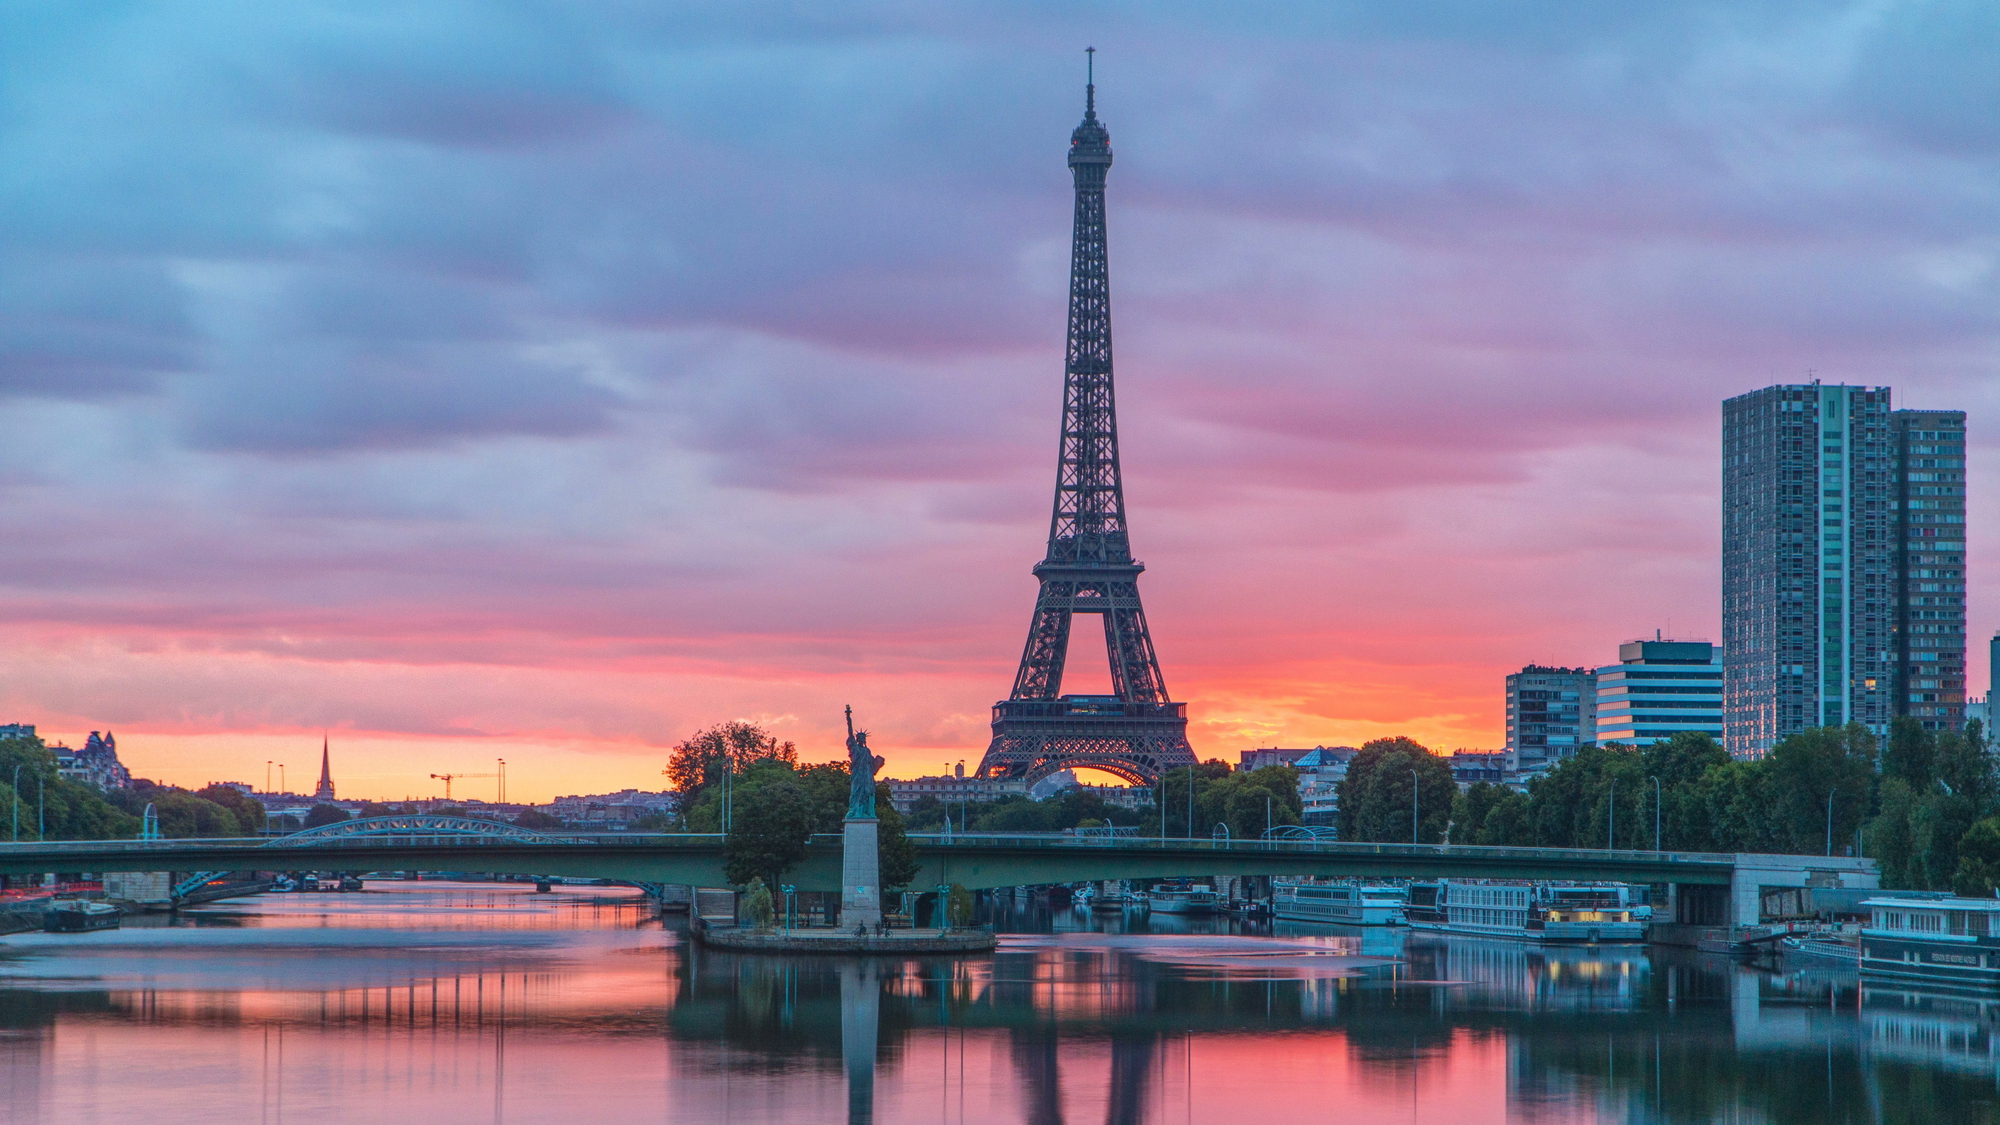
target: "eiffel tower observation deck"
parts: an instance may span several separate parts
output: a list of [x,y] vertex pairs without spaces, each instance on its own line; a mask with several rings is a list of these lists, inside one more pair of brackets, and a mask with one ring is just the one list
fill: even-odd
[[[1033,568],[1041,586],[1012,694],[993,708],[993,739],[979,767],[980,776],[1035,781],[1066,768],[1091,768],[1149,786],[1167,770],[1194,764],[1183,703],[1170,701],[1136,585],[1143,567],[1131,554],[1122,489],[1114,398],[1104,184],[1112,161],[1109,134],[1094,112],[1094,77],[1086,88],[1086,114],[1071,138],[1068,161],[1074,181],[1075,207],[1064,404],[1057,483],[1046,557]],[[1060,692],[1072,622],[1076,614],[1095,614],[1102,620],[1113,688],[1111,695],[1064,695]]]

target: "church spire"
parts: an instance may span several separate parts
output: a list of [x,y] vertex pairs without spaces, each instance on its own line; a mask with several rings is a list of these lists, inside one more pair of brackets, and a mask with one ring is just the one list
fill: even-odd
[[322,769],[314,795],[315,799],[332,800],[335,796],[335,789],[330,772],[330,743],[323,733]]

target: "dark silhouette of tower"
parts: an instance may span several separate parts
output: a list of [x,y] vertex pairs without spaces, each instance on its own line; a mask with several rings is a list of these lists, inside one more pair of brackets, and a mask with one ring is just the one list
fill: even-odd
[[[1135,582],[1144,567],[1132,558],[1127,531],[1116,434],[1104,186],[1112,157],[1108,133],[1094,111],[1094,81],[1087,85],[1087,112],[1072,136],[1068,158],[1076,191],[1063,421],[1054,507],[1046,557],[1033,568],[1041,588],[1011,697],[994,705],[992,741],[979,769],[980,776],[1037,779],[1070,767],[1096,768],[1141,784],[1152,784],[1164,771],[1195,763],[1186,736],[1185,704],[1169,701]],[[1061,695],[1061,683],[1073,616],[1082,613],[1102,617],[1114,694],[1103,696]]]
[[328,741],[323,737],[322,769],[314,795],[315,799],[332,800],[335,796],[335,788],[330,773],[330,757]]

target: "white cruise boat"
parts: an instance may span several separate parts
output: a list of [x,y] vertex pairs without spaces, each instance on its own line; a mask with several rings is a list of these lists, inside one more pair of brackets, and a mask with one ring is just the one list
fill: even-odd
[[1413,886],[1407,914],[1411,928],[1460,935],[1503,938],[1548,943],[1644,942],[1652,913],[1637,888],[1621,884],[1489,883],[1443,880]]
[[1322,882],[1306,879],[1274,879],[1272,883],[1273,910],[1276,917],[1283,920],[1361,925],[1399,925],[1405,922],[1404,910],[1408,895],[1404,888],[1385,885],[1342,882]]
[[1174,886],[1162,884],[1153,887],[1148,896],[1148,905],[1151,912],[1166,914],[1212,914],[1217,910],[1218,896],[1212,887],[1207,885]]

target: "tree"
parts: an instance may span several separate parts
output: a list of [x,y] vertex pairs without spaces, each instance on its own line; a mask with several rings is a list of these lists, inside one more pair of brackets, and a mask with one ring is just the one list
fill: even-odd
[[[535,809],[525,809],[513,819],[513,824],[520,828],[542,831],[560,829],[567,827],[564,821]],[[633,826],[637,827],[639,822],[635,821]]]
[[1882,775],[1886,778],[1901,778],[1916,792],[1925,790],[1935,776],[1935,741],[1931,733],[1925,730],[1917,718],[1902,715],[1892,722],[1888,746],[1882,754]]
[[774,915],[773,898],[769,888],[761,877],[752,876],[747,885],[739,909],[739,916],[744,924],[755,930],[767,930],[772,927]]
[[212,784],[195,793],[197,797],[228,809],[246,835],[258,834],[266,825],[266,812],[262,804],[239,789],[220,784]]
[[1532,843],[1533,827],[1530,817],[1531,801],[1527,794],[1509,791],[1495,801],[1487,811],[1474,843],[1484,846],[1524,846]]
[[946,893],[945,912],[947,923],[951,928],[961,928],[970,924],[974,911],[974,899],[969,890],[961,884],[952,883]]
[[878,824],[879,879],[885,903],[889,895],[907,888],[921,871],[921,861],[915,845],[908,837],[903,816],[893,807],[889,786],[884,782],[878,782],[876,797]]
[[1865,853],[1876,859],[1880,867],[1882,886],[1894,889],[1913,889],[1919,887],[1921,880],[1915,849],[1913,822],[1917,798],[1908,782],[1900,777],[1889,777],[1883,781],[1880,790],[1881,809],[1866,831]]
[[718,784],[729,772],[741,773],[754,762],[769,760],[795,765],[797,761],[796,747],[789,741],[781,742],[756,725],[732,720],[700,732],[677,744],[670,753],[666,774],[683,813],[696,803],[707,789]]
[[1449,839],[1452,844],[1475,844],[1480,842],[1479,836],[1492,809],[1511,792],[1504,787],[1481,781],[1473,784],[1456,798],[1453,805]]
[[1996,897],[2000,883],[2000,817],[1988,816],[1975,822],[1958,843],[1959,864],[1955,876],[1953,889],[1957,894],[1967,897]]
[[306,829],[318,828],[347,821],[351,818],[346,811],[334,805],[322,802],[314,804],[306,815],[304,825]]
[[746,788],[737,796],[734,822],[724,845],[725,875],[732,884],[743,885],[761,875],[768,886],[779,886],[785,873],[806,857],[808,840],[814,828],[815,812],[804,789],[789,777]]
[[1703,778],[1709,771],[1728,766],[1733,761],[1725,749],[1710,736],[1697,732],[1681,732],[1668,739],[1656,741],[1640,752],[1643,771],[1642,783],[1650,792],[1643,795],[1659,800],[1657,814],[1650,799],[1642,803],[1641,819],[1651,821],[1656,814],[1661,830],[1660,847],[1670,850],[1708,850],[1712,845],[1714,810],[1696,797]]
[[168,838],[223,838],[243,836],[245,832],[232,811],[219,804],[178,789],[161,789],[155,791],[151,802],[155,807],[162,836]]
[[1946,792],[1965,799],[1980,809],[1991,809],[2000,798],[2000,779],[1996,779],[1995,758],[1987,749],[1981,725],[1975,720],[1963,732],[1943,731],[1935,734],[1933,760],[1937,780]]
[[1850,841],[1874,801],[1876,777],[1876,738],[1863,724],[1853,723],[1841,728],[1823,727],[1797,732],[1778,740],[1764,761],[1770,771],[1772,804],[1763,811],[1766,817],[1774,815],[1778,850],[1799,854],[1817,854],[1828,848],[1828,802],[1832,801],[1831,845],[1837,855],[1844,841]]
[[1337,793],[1340,809],[1339,838],[1354,841],[1411,842],[1413,800],[1417,801],[1417,842],[1440,843],[1450,820],[1457,789],[1448,764],[1432,751],[1407,737],[1377,739],[1364,744],[1348,768]]
[[[128,838],[138,834],[139,817],[124,812],[93,787],[61,778],[54,757],[38,737],[0,739],[0,785],[7,789],[0,811],[0,830],[11,840],[17,813],[22,840],[35,839],[45,829],[47,839],[93,839]],[[12,787],[18,775],[18,793]]]

